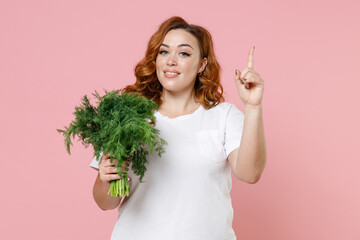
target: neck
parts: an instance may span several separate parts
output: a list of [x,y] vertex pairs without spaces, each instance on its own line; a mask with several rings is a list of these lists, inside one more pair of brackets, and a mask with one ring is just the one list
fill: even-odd
[[193,91],[185,93],[176,93],[172,92],[164,91],[162,95],[163,99],[163,102],[159,108],[159,111],[161,111],[169,113],[173,115],[180,115],[190,113],[196,110],[200,105],[200,103],[196,102],[195,97],[195,92],[193,89]]

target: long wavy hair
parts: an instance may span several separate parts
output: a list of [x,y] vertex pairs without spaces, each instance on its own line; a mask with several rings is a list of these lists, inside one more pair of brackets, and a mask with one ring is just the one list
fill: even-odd
[[166,35],[170,30],[177,29],[183,29],[192,34],[197,39],[201,55],[202,60],[205,56],[207,59],[207,64],[204,71],[199,75],[197,75],[194,88],[196,101],[200,102],[204,108],[209,109],[224,101],[223,92],[223,88],[220,82],[220,66],[216,59],[214,52],[211,34],[204,28],[200,26],[188,24],[182,17],[174,16],[163,22],[155,33],[151,37],[148,44],[145,56],[135,67],[134,72],[136,79],[135,84],[129,85],[122,89],[122,92],[134,92],[139,93],[140,96],[143,96],[156,102],[160,106],[162,103],[162,96],[163,88],[158,79],[156,73],[156,60],[159,49]]

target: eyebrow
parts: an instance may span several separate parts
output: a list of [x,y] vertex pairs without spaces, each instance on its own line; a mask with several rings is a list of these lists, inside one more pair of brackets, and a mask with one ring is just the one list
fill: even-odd
[[[189,44],[179,44],[178,47],[182,47],[187,46],[193,49],[193,47]],[[165,47],[169,48],[169,45],[162,43],[161,46],[165,46]]]

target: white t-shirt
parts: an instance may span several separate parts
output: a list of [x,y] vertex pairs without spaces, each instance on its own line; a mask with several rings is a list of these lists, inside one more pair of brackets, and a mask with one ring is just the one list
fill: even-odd
[[[224,102],[208,110],[201,106],[193,113],[173,118],[168,118],[155,110],[156,123],[155,127],[160,130],[159,136],[169,143],[165,147],[165,153],[159,158],[155,149],[148,159],[147,170],[143,179],[144,183],[139,183],[139,179],[129,167],[128,175],[131,179],[130,184],[130,196],[125,198],[118,208],[118,219],[114,227],[111,238],[113,240],[129,239],[134,240],[183,240],[187,239],[196,240],[232,240],[237,239],[232,227],[233,211],[230,195],[231,185],[231,169],[227,159],[228,155],[240,145],[243,130],[244,114],[232,104]],[[95,157],[89,166],[98,169],[98,162]]]

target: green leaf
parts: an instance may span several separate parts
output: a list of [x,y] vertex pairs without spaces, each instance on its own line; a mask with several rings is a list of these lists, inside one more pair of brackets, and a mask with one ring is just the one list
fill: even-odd
[[65,144],[69,155],[72,144],[71,135],[74,140],[76,135],[85,147],[92,145],[94,150],[94,156],[99,160],[101,153],[108,153],[115,158],[119,160],[117,166],[120,174],[120,164],[130,156],[132,159],[132,169],[142,182],[146,169],[148,152],[146,146],[149,147],[150,155],[155,148],[159,156],[165,151],[163,146],[167,144],[164,139],[159,138],[159,130],[154,127],[151,122],[156,123],[156,119],[153,114],[154,110],[159,107],[155,102],[136,93],[126,93],[120,94],[121,89],[107,92],[105,89],[105,93],[102,97],[96,90],[92,95],[97,99],[96,105],[92,105],[89,99],[86,95],[81,98],[81,105],[75,106],[74,119],[65,129],[57,129],[57,132],[64,135]]

